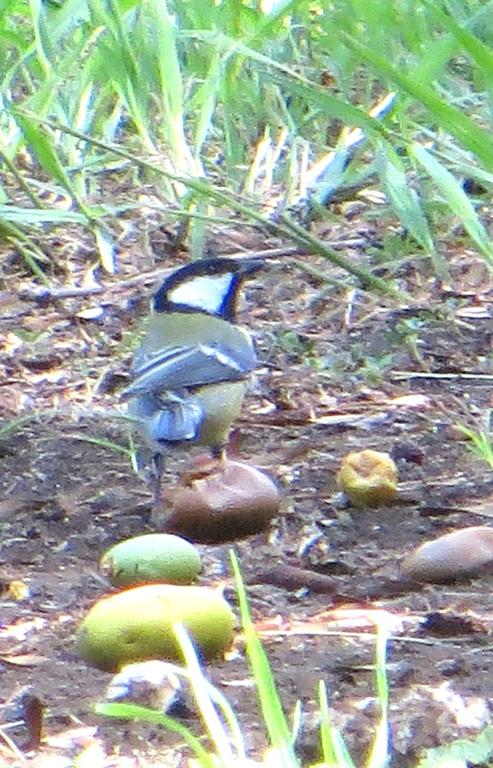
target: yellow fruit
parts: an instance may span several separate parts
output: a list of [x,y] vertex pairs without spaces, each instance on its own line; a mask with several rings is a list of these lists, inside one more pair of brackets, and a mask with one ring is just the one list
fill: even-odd
[[396,495],[398,478],[397,467],[389,454],[368,449],[362,451],[349,453],[343,459],[337,477],[338,485],[348,496],[352,504],[361,507],[376,507],[390,503]]
[[122,541],[111,548],[105,553],[100,562],[100,568],[114,586],[126,587],[155,582],[159,583],[188,584],[195,580],[201,568],[201,558],[194,546],[177,535],[155,533],[140,536]]
[[152,584],[129,589],[102,599],[91,608],[77,631],[77,650],[87,663],[107,671],[115,671],[125,664],[151,659],[168,659],[182,661],[182,656],[173,631],[173,624],[180,622],[185,626],[205,659],[210,659],[224,651],[231,643],[233,636],[234,616],[229,605],[217,590],[199,586],[181,586],[165,584]]

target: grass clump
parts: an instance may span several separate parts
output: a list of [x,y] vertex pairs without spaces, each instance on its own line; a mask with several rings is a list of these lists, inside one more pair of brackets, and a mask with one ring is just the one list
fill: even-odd
[[[450,223],[456,220],[491,268],[493,253],[478,201],[465,190],[463,178],[474,179],[488,192],[493,182],[493,141],[490,128],[491,61],[489,19],[493,4],[462,0],[450,4],[418,0],[414,3],[350,3],[340,0],[325,5],[289,0],[273,3],[156,0],[33,2],[15,1],[0,8],[0,106],[4,140],[0,148],[7,175],[0,189],[0,201],[25,211],[14,224],[5,217],[4,237],[21,251],[27,267],[43,280],[42,248],[27,229],[36,209],[45,211],[43,226],[67,226],[67,207],[91,234],[105,270],[117,270],[114,218],[120,213],[141,210],[138,190],[148,186],[156,195],[156,206],[164,220],[177,217],[188,222],[188,243],[194,255],[202,255],[207,227],[227,210],[240,214],[235,224],[262,226],[282,238],[324,256],[374,290],[386,287],[354,261],[338,259],[322,242],[285,213],[291,206],[317,216],[338,196],[351,199],[367,186],[381,195],[367,200],[367,217],[401,227],[413,241],[415,254],[429,260],[440,277],[448,273],[448,260],[441,240],[450,238]],[[118,179],[122,195],[112,195],[110,179]],[[334,212],[336,222],[344,222],[344,213]],[[48,188],[56,201],[45,199]]]
[[489,426],[491,419],[491,413],[489,410],[484,413],[484,421],[486,426],[476,429],[463,425],[458,425],[458,429],[465,437],[469,442],[468,446],[473,453],[484,461],[488,465],[490,469],[493,469],[493,435]]
[[[205,768],[229,768],[233,766],[274,765],[278,768],[300,768],[301,761],[296,752],[296,728],[291,725],[284,711],[272,670],[251,618],[245,589],[236,556],[231,552],[232,565],[235,576],[247,657],[253,677],[263,724],[267,735],[268,749],[263,760],[256,761],[248,756],[242,727],[230,705],[220,692],[208,682],[200,666],[194,648],[183,627],[178,625],[174,628],[185,659],[185,668],[174,667],[174,672],[188,681],[212,751],[203,746],[203,736],[197,737],[180,722],[162,713],[132,704],[116,703],[100,703],[95,707],[98,713],[106,716],[157,723],[179,735],[194,753],[199,765]],[[383,624],[378,626],[376,646],[376,685],[380,716],[375,735],[366,764],[367,768],[384,768],[389,762],[388,688],[386,674],[387,632]],[[313,765],[335,768],[356,768],[342,736],[332,722],[325,684],[321,681],[319,685],[320,748],[322,762]]]

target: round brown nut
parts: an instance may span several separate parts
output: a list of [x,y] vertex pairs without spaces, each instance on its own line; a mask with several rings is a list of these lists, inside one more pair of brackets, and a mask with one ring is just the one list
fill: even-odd
[[446,582],[481,574],[482,569],[493,561],[493,528],[486,526],[474,526],[455,531],[423,544],[404,558],[401,565],[401,573],[409,578],[417,581],[432,582]]
[[238,461],[227,460],[213,465],[207,473],[202,473],[197,477],[188,477],[186,486],[177,490],[173,496],[171,517],[166,521],[165,531],[180,535],[197,543],[218,543],[232,541],[261,532],[267,528],[271,520],[279,512],[280,496],[277,486],[265,473],[254,467]]

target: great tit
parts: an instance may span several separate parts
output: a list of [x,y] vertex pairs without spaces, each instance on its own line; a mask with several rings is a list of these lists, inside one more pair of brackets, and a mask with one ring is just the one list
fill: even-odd
[[249,375],[256,368],[257,358],[250,333],[235,324],[238,296],[244,280],[263,267],[262,262],[253,260],[236,261],[228,258],[213,258],[194,262],[177,270],[167,277],[152,299],[152,313],[146,336],[134,359],[131,384],[122,392],[122,398],[130,400],[128,411],[139,423],[155,450],[155,503],[160,503],[160,488],[165,456],[171,446],[184,443],[208,446],[215,457],[223,457],[229,434],[233,424],[240,414]]

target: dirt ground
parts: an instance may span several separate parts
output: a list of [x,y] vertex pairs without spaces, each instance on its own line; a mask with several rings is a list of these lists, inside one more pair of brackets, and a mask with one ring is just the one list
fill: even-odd
[[[492,403],[492,287],[482,263],[472,254],[459,250],[453,257],[450,281],[439,284],[425,266],[403,258],[396,275],[383,263],[379,274],[395,278],[407,297],[395,302],[343,286],[335,287],[303,272],[303,264],[343,281],[336,269],[310,256],[279,257],[248,287],[241,318],[254,332],[262,364],[245,405],[237,440],[242,459],[262,468],[276,478],[283,492],[282,512],[268,533],[235,543],[247,584],[253,614],[268,653],[287,712],[300,700],[304,710],[297,748],[303,765],[319,759],[316,693],[319,679],[326,682],[335,717],[358,764],[362,764],[378,718],[373,673],[375,608],[393,617],[388,666],[391,701],[393,765],[414,766],[422,749],[479,733],[491,721],[493,665],[493,596],[490,571],[468,582],[418,586],[400,579],[399,564],[405,554],[423,541],[467,525],[488,525],[493,514],[493,474],[469,449],[456,427],[460,423],[478,428]],[[120,374],[130,364],[129,340],[160,277],[186,257],[175,256],[156,264],[133,243],[122,246],[122,274],[104,280],[105,289],[44,297],[33,293],[31,282],[11,252],[3,253],[1,403],[5,424],[17,421],[0,442],[0,573],[2,581],[0,635],[0,765],[69,766],[82,750],[93,766],[184,766],[183,748],[156,726],[102,720],[92,712],[111,676],[87,667],[75,653],[74,632],[91,603],[111,590],[97,571],[98,558],[110,545],[129,536],[152,530],[150,493],[122,451],[89,442],[106,439],[125,447],[128,441],[117,393]],[[343,454],[368,447],[392,453],[401,475],[398,500],[384,510],[359,510],[343,505],[334,478]],[[210,676],[236,708],[253,755],[261,756],[267,742],[240,643],[237,652],[210,667]],[[199,547],[205,561],[201,583],[226,582],[226,596],[235,602],[228,567],[228,545]],[[36,704],[45,709],[42,743],[28,744],[33,738]],[[347,247],[350,257],[363,260],[365,247]],[[349,224],[347,232],[333,232],[334,241],[355,235]],[[176,456],[176,472],[188,458]]]

